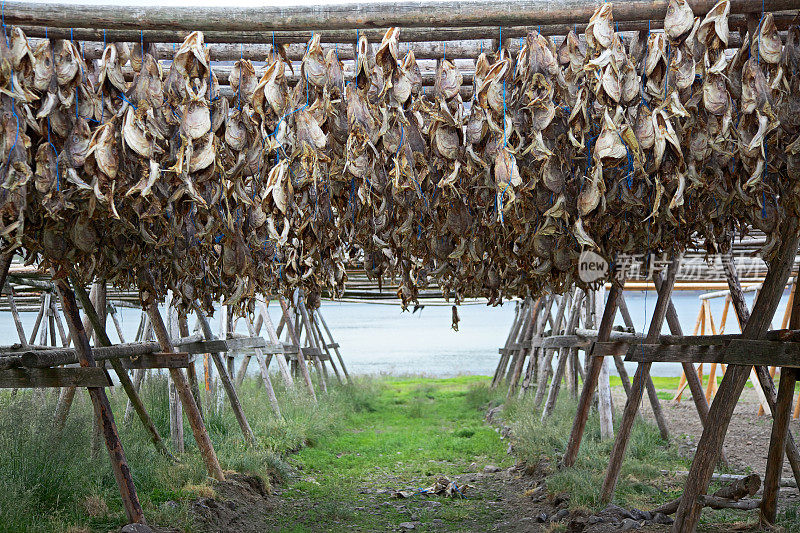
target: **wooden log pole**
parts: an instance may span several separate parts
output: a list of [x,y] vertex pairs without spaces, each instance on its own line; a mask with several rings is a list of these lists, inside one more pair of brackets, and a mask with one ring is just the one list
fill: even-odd
[[[544,349],[539,349],[541,359],[537,387],[534,399],[534,409],[538,409],[544,400],[548,390],[547,383],[549,376],[552,372],[552,360],[555,353],[554,349]],[[567,293],[562,296],[557,308],[556,315],[551,331],[551,335],[559,335],[567,308],[572,300],[572,293]],[[537,326],[538,333],[537,337],[541,338],[545,328],[545,323],[543,322]],[[551,310],[548,306],[547,315]],[[512,382],[512,387],[515,383],[516,382]]]
[[[762,525],[770,526],[775,523],[777,516],[777,499],[780,480],[783,468],[783,460],[791,416],[792,403],[797,376],[797,370],[783,367],[781,371],[776,404],[772,406],[773,420],[764,481],[764,490],[761,502],[760,520]],[[789,328],[796,329],[800,327],[800,298],[794,298],[797,292],[798,284],[795,282],[787,309],[791,311],[788,321]]]
[[[601,493],[601,501],[605,503],[610,502],[613,496],[632,429],[642,398],[646,381],[649,376],[651,364],[646,362],[639,364],[635,374],[630,394],[626,403],[622,419],[612,451]],[[673,257],[669,266],[655,305],[648,332],[645,342],[653,342],[659,338],[666,315],[676,277],[682,256],[678,255]],[[660,277],[660,273],[655,273],[654,278]]]
[[5,286],[6,281],[14,255],[14,251],[8,251],[0,254],[0,293],[2,293]]
[[[574,348],[568,348],[566,349],[560,349],[558,364],[552,380],[541,416],[540,421],[543,423],[550,415],[555,407],[560,388],[561,382],[564,375],[567,364],[572,355]],[[582,290],[578,290],[574,300],[566,328],[566,334],[572,334],[578,322],[581,307],[583,303],[584,293]]]
[[320,348],[317,341],[304,301],[304,295],[303,291],[297,291],[296,298],[296,305],[300,312],[302,321],[306,330],[306,336],[308,341],[312,348],[316,348],[316,353],[312,355],[312,361],[319,375],[321,388],[325,394],[327,391],[327,385],[325,373],[323,372],[324,367],[317,353],[320,353]]
[[515,307],[515,316],[510,329],[491,383],[490,389],[495,389],[499,384],[502,377],[505,373],[509,359],[509,350],[517,335],[518,330],[521,326],[521,322],[524,310],[528,305],[527,299],[521,304],[517,303]]
[[[175,458],[169,452],[142,401],[121,361],[117,359],[109,359],[111,364],[127,396],[154,446],[158,452],[174,460]],[[99,342],[102,346],[111,346],[111,342],[107,334],[106,329],[91,302],[88,293],[80,284],[73,283],[75,293],[80,301],[86,315],[89,319],[98,338]]]
[[336,355],[347,381],[352,382],[349,375],[339,349],[338,344],[334,339],[330,330],[328,327],[323,315],[321,307],[315,311],[328,337],[330,342],[333,346],[333,350]]
[[[669,438],[668,430],[662,408],[657,396],[657,392],[653,383],[652,378],[648,373],[645,384],[651,406],[662,438],[666,440]],[[630,329],[635,330],[634,324],[628,311],[626,303],[622,304],[625,310],[620,312],[626,325]],[[662,282],[659,276],[654,277],[657,287],[660,287]],[[673,309],[671,298],[668,303],[668,314],[671,307]],[[626,396],[630,398],[630,385],[629,385]],[[620,361],[619,367],[624,371],[624,364]],[[637,408],[637,417],[642,418],[641,413]],[[625,302],[624,297],[620,297],[621,302]],[[627,371],[625,375],[627,380]],[[615,357],[615,360],[620,357]],[[657,292],[661,289],[657,289]]]
[[[567,467],[574,465],[588,418],[592,399],[599,375],[602,357],[591,357],[584,382],[570,436],[563,460],[563,465]],[[603,342],[607,341],[612,330],[617,308],[617,299],[622,290],[624,279],[614,277],[598,331],[598,341]]]
[[[707,420],[709,407],[708,403],[702,391],[702,384],[694,368],[692,363],[682,363],[684,375],[689,388],[702,426],[705,426]],[[666,320],[671,334],[679,337],[683,336],[681,324],[674,305],[671,299],[670,299],[666,315]],[[656,277],[654,280],[657,291],[660,291],[663,283],[661,277]],[[721,451],[720,462],[727,467],[728,462],[724,451]]]
[[512,398],[515,392],[520,379],[525,362],[526,357],[530,356],[531,365],[534,360],[534,354],[538,349],[532,346],[528,346],[528,342],[532,344],[534,337],[540,337],[543,326],[540,322],[540,318],[541,300],[539,299],[534,305],[529,315],[525,317],[525,321],[521,336],[521,347],[518,352],[511,370],[511,376],[508,384],[507,399]]
[[286,329],[291,341],[297,348],[297,362],[309,393],[315,402],[317,401],[316,395],[303,352],[299,339],[294,328],[290,310],[285,300],[281,297],[279,300],[285,320]]
[[[319,344],[325,353],[333,369],[340,384],[343,383],[341,376],[334,361],[330,346],[326,342],[320,325],[318,309],[311,312],[311,321]],[[345,379],[349,382],[349,377],[345,375]],[[331,343],[331,345],[335,345],[335,343]]]
[[[268,307],[266,303],[260,304],[261,312],[260,316],[267,333],[269,339],[272,344],[277,345],[281,344],[279,337],[268,312]],[[276,358],[281,376],[287,389],[291,390],[294,389],[294,382],[289,367],[283,354],[279,354]],[[256,325],[256,332],[258,335],[260,326]]]
[[[262,5],[258,7],[150,6],[134,9],[122,9],[113,5],[72,4],[68,6],[11,1],[5,2],[5,23],[66,28],[85,28],[91,20],[91,27],[121,30],[169,30],[234,32],[319,31],[383,28],[398,26],[409,28],[419,27],[532,26],[551,24],[585,24],[593,14],[598,4],[590,0],[520,0],[511,6],[502,0],[472,0],[422,1],[411,3],[396,0],[389,2],[362,2],[355,10],[350,6],[331,4]],[[621,21],[664,20],[667,9],[668,0],[632,0],[614,6],[614,20]],[[747,0],[732,0],[731,13],[755,13],[793,9],[797,8],[797,2],[790,0],[765,0],[764,5],[755,6]],[[691,5],[697,16],[705,15],[716,3],[712,0],[694,0]]]
[[[97,387],[88,387],[87,390],[93,405],[96,417],[109,454],[113,473],[119,488],[127,518],[130,523],[146,523],[132,477],[118,433],[110,403],[103,388]],[[58,276],[55,283],[60,294],[64,311],[80,361],[80,367],[96,367],[89,341],[80,318],[75,296],[65,276]]]
[[[722,448],[724,438],[737,401],[749,376],[750,368],[740,365],[730,365],[726,371],[716,396],[709,410],[708,423],[704,428],[686,483],[682,499],[676,515],[673,531],[677,533],[694,532],[702,509],[698,497],[706,491]],[[748,339],[758,339],[767,331],[778,305],[797,252],[800,235],[800,225],[796,216],[791,216],[783,221],[779,230],[783,237],[779,245],[776,256],[771,263],[760,293],[755,303],[752,316],[745,322],[741,337]],[[731,286],[732,299],[736,289],[741,294],[741,287]],[[739,307],[734,301],[734,308],[740,313]]]
[[[230,403],[235,416],[243,434],[246,443],[250,446],[255,446],[255,437],[245,415],[233,383],[222,359],[220,353],[213,352],[210,354],[219,375],[220,380]],[[207,318],[200,308],[196,305],[196,314],[205,337],[207,341],[216,340]]]
[[[743,325],[748,323],[750,314],[738,276],[732,255],[730,252],[723,255],[722,262],[729,286],[729,290],[732,304],[741,330]],[[765,366],[756,366],[755,369],[758,379],[770,408],[774,410],[777,399],[777,393],[772,379]],[[800,453],[791,430],[786,436],[786,455],[795,479],[800,487]],[[771,317],[765,327],[771,327]]]
[[[201,397],[197,375],[195,362],[193,361],[186,370],[187,374],[187,378],[199,412],[202,418],[203,417],[203,413]],[[189,332],[188,321],[186,313],[181,313],[178,318],[178,326],[180,337],[189,337]]]
[[[220,481],[224,481],[225,477],[218,460],[216,453],[196,404],[187,380],[181,370],[176,368],[170,368],[169,371],[183,406],[183,410],[186,415],[207,470],[210,476]],[[167,333],[163,320],[150,291],[140,290],[140,297],[143,308],[148,315],[154,332],[163,352],[174,352],[172,342]],[[146,285],[152,285],[148,275],[140,276]]]
[[[279,404],[269,375],[268,369],[265,363],[263,354],[261,348],[255,348],[256,358],[260,371],[263,382],[265,386],[270,404],[274,413],[278,418],[282,417]],[[248,330],[250,336],[255,336],[256,333],[252,323],[249,319],[245,319]]]

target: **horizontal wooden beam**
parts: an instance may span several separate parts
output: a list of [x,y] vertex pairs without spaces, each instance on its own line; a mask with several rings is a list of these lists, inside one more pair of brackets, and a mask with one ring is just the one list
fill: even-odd
[[124,360],[124,364],[126,368],[131,369],[188,368],[193,361],[190,355],[186,352],[172,352],[170,353],[160,352],[140,356],[135,358]]
[[[412,2],[397,0],[386,2],[363,2],[355,4],[300,4],[291,6],[269,5],[255,7],[155,6],[122,7],[117,5],[55,4],[14,1],[4,2],[5,24],[44,26],[55,28],[102,28],[124,30],[169,30],[233,32],[319,31],[386,28],[395,26],[406,27],[432,27],[437,28],[487,26],[491,27],[534,26],[550,24],[586,24],[600,3],[592,0],[518,0],[512,3],[505,0],[420,0]],[[663,20],[667,11],[668,0],[629,0],[614,4],[613,13],[615,21],[634,21]],[[800,8],[799,0],[764,0],[760,3],[749,0],[731,0],[731,13],[757,13]],[[695,15],[705,15],[715,4],[716,0],[690,0]]]
[[708,345],[673,345],[651,344],[631,344],[627,350],[626,361],[641,362],[671,362],[716,363],[752,366],[775,366],[800,368],[800,343],[741,339],[731,340],[728,344]]
[[105,387],[113,385],[105,369],[100,367],[70,367],[66,368],[16,368],[0,370],[0,388],[34,388],[57,387]]
[[[4,369],[21,366],[32,368],[44,368],[77,363],[78,359],[73,348],[35,349],[19,347],[10,351],[0,352],[0,369]],[[175,340],[174,346],[189,354],[195,354],[229,352],[264,347],[268,345],[262,337],[251,337],[224,340],[198,341],[198,334]],[[120,344],[107,347],[93,347],[92,352],[97,361],[122,358],[137,357],[160,352],[161,348],[158,342]]]
[[[565,36],[571,31],[581,34],[585,31],[589,18],[573,24],[547,24],[520,26],[504,26],[502,30],[497,26],[401,28],[401,52],[408,48],[413,49],[418,59],[473,57],[492,48],[492,41],[501,38],[510,44],[509,40],[523,37],[534,29],[546,36]],[[241,58],[260,61],[266,56],[267,47],[273,43],[291,45],[287,51],[291,60],[301,59],[305,52],[305,45],[315,33],[311,28],[298,31],[204,31],[205,43],[215,43],[211,49],[212,60],[233,60]],[[77,27],[49,27],[41,25],[20,25],[28,37],[69,39],[94,42],[129,42],[166,43],[157,47],[159,59],[171,58],[174,53],[174,44],[182,42],[192,31],[171,29],[156,30],[134,29],[111,29],[93,24],[91,28]],[[339,51],[340,59],[354,59],[355,29],[335,30],[325,29],[321,31],[324,40],[323,47],[343,45]],[[663,18],[649,20],[645,19],[617,22],[615,29],[619,33],[663,29]],[[795,23],[795,13],[775,13],[776,26],[780,30],[785,30]],[[729,19],[729,27],[743,34],[747,29],[746,16],[733,14]],[[373,44],[379,44],[387,28],[358,30]],[[85,50],[87,58],[96,59],[102,52],[95,44]],[[733,33],[729,44],[730,48],[738,48],[741,44],[741,35]],[[264,45],[259,49],[250,49],[239,44]]]

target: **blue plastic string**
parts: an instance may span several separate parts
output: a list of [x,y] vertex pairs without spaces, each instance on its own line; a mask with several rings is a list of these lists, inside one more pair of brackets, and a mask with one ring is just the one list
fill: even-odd
[[7,27],[5,21],[4,12],[5,4],[5,0],[3,0],[2,3],[2,7],[1,11],[2,17],[2,25],[5,38],[7,44],[10,48],[10,42],[7,33]]
[[136,105],[134,103],[127,99],[127,97],[123,94],[125,93],[120,92],[119,97],[122,100],[130,105],[134,110],[138,109]]
[[444,41],[443,44],[443,60],[446,61],[446,41]]
[[499,29],[499,45],[498,50],[499,52],[502,48],[502,25]]

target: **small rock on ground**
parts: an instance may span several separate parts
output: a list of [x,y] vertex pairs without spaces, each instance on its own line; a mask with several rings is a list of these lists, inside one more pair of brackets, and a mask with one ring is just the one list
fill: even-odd
[[500,471],[501,469],[495,465],[486,465],[483,470],[484,473],[496,473]]
[[127,524],[121,528],[120,533],[153,533],[153,531],[148,525],[133,523],[135,524]]

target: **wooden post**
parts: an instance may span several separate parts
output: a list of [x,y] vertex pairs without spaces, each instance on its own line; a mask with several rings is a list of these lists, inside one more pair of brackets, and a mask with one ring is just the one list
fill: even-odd
[[[723,263],[730,290],[731,299],[740,328],[749,321],[750,313],[744,297],[735,267],[732,255],[728,253],[723,256]],[[765,367],[759,365],[755,370],[759,382],[770,408],[774,409],[777,399],[777,395],[774,384]],[[786,455],[796,481],[800,487],[800,452],[797,447],[792,433],[788,432],[786,440]],[[771,327],[771,317],[765,327]],[[723,374],[726,368],[723,364]],[[778,302],[780,297],[779,293]]]
[[[333,354],[331,352],[330,347],[325,340],[318,320],[319,314],[319,309],[315,310],[317,311],[311,310],[311,322],[320,346],[326,354],[335,373],[340,384],[342,383],[342,380],[333,358]],[[349,376],[345,375],[345,379],[350,383]],[[336,343],[332,342],[330,343],[335,349]]]
[[[202,403],[196,369],[196,365],[193,360],[187,369],[187,378],[199,412],[202,418],[203,416]],[[181,313],[178,318],[178,329],[181,337],[185,337],[189,336],[189,332],[188,321],[186,313]]]
[[[174,449],[181,454],[185,452],[184,437],[183,416],[180,399],[178,397],[177,390],[173,381],[169,378],[168,383],[168,399],[170,430],[170,434]],[[165,305],[167,314],[167,326],[169,338],[173,339],[178,336],[178,322],[177,311],[173,303],[173,294],[170,289],[167,293]]]
[[[559,349],[558,364],[549,388],[548,395],[540,419],[542,423],[550,416],[555,406],[561,383],[567,364],[570,360],[574,348]],[[573,334],[578,322],[581,306],[583,303],[584,293],[581,289],[576,289],[576,294],[571,312],[567,323],[566,334]]]
[[[220,481],[224,481],[225,477],[199,411],[192,395],[188,382],[180,369],[172,368],[168,370],[176,388],[183,405],[183,409],[189,422],[202,457],[210,476]],[[174,352],[171,340],[167,334],[161,315],[150,292],[143,289],[140,296],[143,308],[147,312],[155,334],[163,352]],[[146,282],[149,276],[142,276]]]
[[[601,501],[607,503],[612,499],[635,418],[640,405],[645,386],[652,363],[640,363],[635,374],[630,394],[626,403],[621,424],[612,451],[601,494]],[[645,343],[653,343],[658,340],[667,311],[676,276],[680,265],[681,255],[675,255],[668,268],[654,309]],[[660,273],[655,273],[654,278],[660,277]]]
[[[692,363],[682,363],[684,373],[694,401],[697,412],[702,425],[705,426],[707,421],[709,406],[702,392],[702,384],[696,373]],[[669,305],[667,309],[666,320],[671,333],[678,336],[683,336],[682,328],[674,305],[670,297]],[[656,290],[660,292],[663,282],[659,276],[654,279]],[[720,457],[720,462],[727,467],[728,462],[723,450]]]
[[[538,409],[545,397],[548,389],[547,384],[549,376],[552,372],[552,359],[556,350],[550,349],[537,349],[541,355],[541,361],[534,403],[534,408]],[[556,317],[551,330],[551,335],[559,335],[567,307],[572,300],[572,294],[569,292],[563,295],[557,309]],[[541,338],[545,328],[544,320],[537,328],[537,337]],[[516,383],[516,378],[510,386],[508,399],[511,398],[512,388]],[[551,310],[548,306],[546,315],[550,315]],[[521,371],[522,361],[520,361],[519,366]],[[524,351],[521,358],[524,359]],[[533,354],[533,349],[531,349],[531,354]]]
[[[246,443],[251,446],[255,445],[255,437],[242,409],[237,393],[223,362],[220,354],[211,352],[211,358],[216,368],[224,389],[243,434]],[[216,340],[206,316],[202,311],[200,307],[196,305],[195,310],[205,338],[207,341]]]
[[[260,304],[262,321],[267,332],[270,342],[274,345],[281,345],[278,333],[275,329],[268,311],[267,303]],[[282,378],[287,389],[292,390],[294,387],[294,382],[289,367],[283,354],[281,353],[276,358]],[[258,329],[255,330],[258,334]]]
[[[777,516],[777,500],[779,484],[783,465],[783,458],[789,429],[790,413],[797,375],[797,370],[784,367],[781,371],[776,403],[773,409],[773,420],[764,481],[764,489],[761,504],[760,518],[762,525],[771,525],[775,523]],[[789,328],[795,330],[800,328],[800,298],[794,298],[798,286],[795,282],[786,308],[791,310],[788,322]]]
[[[101,428],[107,449],[109,453],[113,473],[119,488],[127,518],[130,523],[145,523],[144,516],[127,462],[115,423],[111,406],[103,388],[97,387],[87,387],[93,405],[98,424]],[[88,339],[79,316],[78,308],[75,296],[65,276],[58,276],[54,282],[60,294],[64,311],[72,336],[81,367],[96,367]]]
[[[152,420],[149,415],[126,370],[119,359],[113,358],[109,360],[129,400],[157,451],[170,458],[175,459],[169,452]],[[81,285],[77,283],[73,283],[77,295],[83,307],[85,315],[89,318],[101,346],[112,346],[105,328],[95,309],[92,305],[89,296]]]
[[[262,351],[260,348],[255,348],[256,358],[267,393],[273,411],[278,418],[281,418],[281,414],[279,404],[273,388],[267,367],[265,363]],[[249,319],[245,320],[248,330],[248,332],[251,337],[256,336],[255,330],[252,323]]]
[[[610,380],[610,376],[607,358],[603,357],[601,365],[600,373],[598,377],[598,412],[599,416],[601,440],[609,439],[614,437],[613,416],[613,404],[611,395]],[[593,298],[594,309],[591,315],[592,319],[592,327],[596,326],[602,311],[605,293],[605,289],[602,285],[598,290],[594,291]]]
[[[592,356],[581,393],[569,441],[563,459],[564,466],[571,467],[575,462],[591,406],[591,402],[599,375],[602,356]],[[598,342],[605,342],[609,339],[617,309],[617,297],[621,293],[624,279],[612,278],[612,284],[598,331]]]
[[[315,346],[316,342],[316,338],[313,331],[307,310],[303,301],[304,297],[303,291],[298,290],[296,294],[296,306],[300,312],[301,318],[306,330],[306,336],[312,348],[319,350],[319,346]],[[312,355],[312,360],[319,375],[320,379],[320,384],[323,392],[327,393],[327,386],[322,363],[317,355]]]
[[[708,422],[698,444],[698,449],[688,475],[683,496],[677,511],[673,529],[676,533],[691,532],[695,530],[702,508],[697,498],[706,492],[715,466],[719,458],[727,428],[736,403],[748,378],[750,369],[739,365],[729,365],[709,411]],[[742,320],[747,314],[737,275],[726,269],[737,314],[745,325],[742,334],[743,339],[758,339],[768,330],[784,288],[798,248],[799,228],[797,217],[791,216],[782,222],[780,230],[782,236],[776,256],[772,262],[751,316],[749,320]],[[736,292],[742,299],[737,302]]]
[[285,300],[281,297],[279,300],[285,320],[288,335],[289,335],[293,344],[296,345],[298,350],[297,357],[298,366],[311,396],[316,403],[317,399],[306,362],[299,339],[296,334],[292,322],[290,311]]
[[495,389],[499,384],[502,377],[505,373],[509,358],[509,352],[510,347],[517,335],[518,330],[521,326],[522,313],[524,309],[528,304],[527,298],[521,305],[518,301],[515,307],[515,316],[502,352],[489,389]]
[[14,251],[7,251],[0,254],[0,292],[2,292],[5,285],[9,270],[11,265],[13,261]]
[[342,370],[348,382],[351,382],[350,377],[347,371],[342,357],[336,342],[333,337],[330,330],[327,325],[323,315],[322,315],[321,306],[316,312],[323,327],[330,341],[330,343],[334,345],[333,348],[339,362],[342,368]]
[[[526,340],[526,335],[529,331],[528,327],[534,320],[530,304],[527,313],[522,315],[517,333],[511,344],[509,351],[509,362],[504,379],[505,383],[510,386],[512,376],[517,366],[522,351],[522,347]],[[543,326],[546,319],[546,315],[550,310],[551,296],[544,297],[544,305],[543,309],[545,312],[540,320]]]

